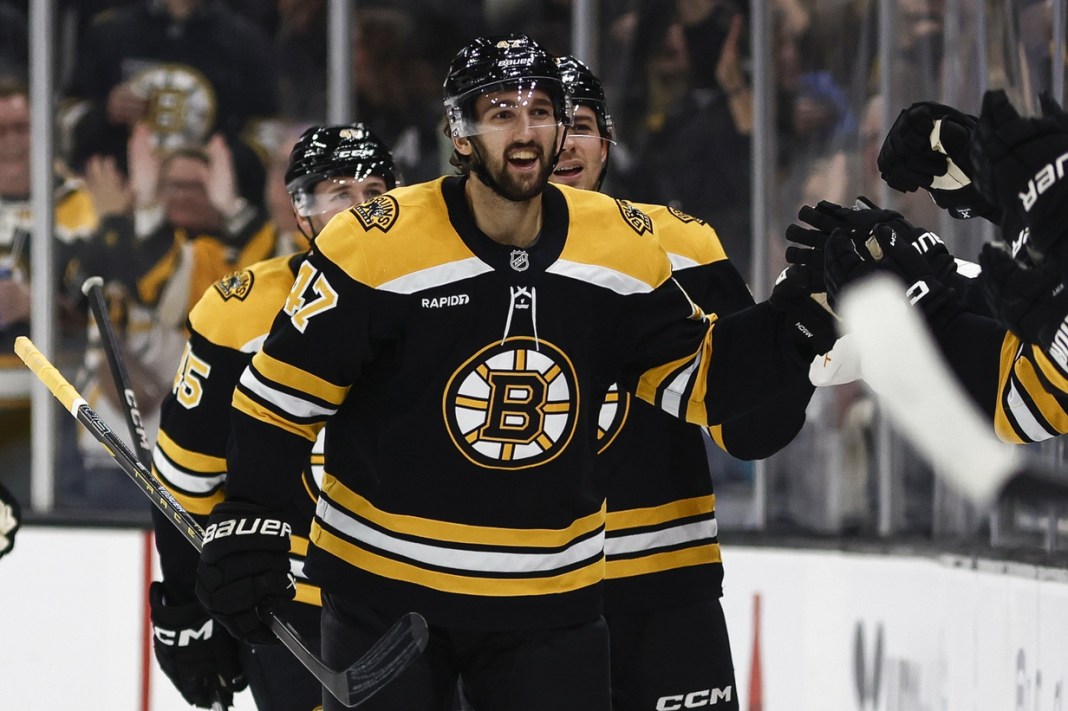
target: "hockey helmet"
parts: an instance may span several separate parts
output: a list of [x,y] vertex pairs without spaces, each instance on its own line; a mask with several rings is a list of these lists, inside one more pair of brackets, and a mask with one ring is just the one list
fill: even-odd
[[521,104],[528,100],[533,90],[543,90],[548,94],[554,109],[554,125],[571,125],[571,102],[552,55],[524,33],[500,36],[477,38],[460,51],[453,60],[443,85],[443,99],[450,135],[455,138],[477,135],[485,130],[477,125],[474,114],[474,106],[478,97],[488,93],[516,90]]
[[576,106],[586,106],[594,111],[601,136],[611,142],[614,137],[614,122],[607,108],[603,85],[586,64],[571,55],[564,55],[556,59],[563,83],[570,95],[572,103]]
[[299,214],[307,216],[315,213],[312,196],[315,185],[325,180],[343,180],[362,181],[371,176],[381,177],[389,190],[397,185],[396,171],[391,153],[384,143],[362,123],[351,124],[310,127],[302,134],[294,146],[284,178],[287,189]]

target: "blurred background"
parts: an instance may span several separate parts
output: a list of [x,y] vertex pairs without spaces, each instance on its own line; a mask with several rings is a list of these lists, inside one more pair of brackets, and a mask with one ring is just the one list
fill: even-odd
[[[1016,105],[1034,110],[1040,90],[1064,99],[1065,0],[453,0],[81,0],[0,1],[0,480],[21,499],[27,521],[147,527],[149,504],[94,440],[90,441],[12,355],[13,338],[28,334],[119,433],[123,420],[80,286],[87,275],[104,277],[112,322],[121,335],[151,439],[159,400],[169,387],[180,358],[187,310],[213,280],[260,259],[300,248],[282,176],[293,141],[310,123],[364,121],[390,145],[405,184],[452,173],[442,129],[440,86],[450,58],[476,34],[526,31],[556,54],[575,54],[602,77],[617,131],[605,192],[639,202],[665,203],[710,222],[760,300],[783,265],[784,231],[802,205],[825,199],[844,204],[861,194],[940,234],[958,257],[973,260],[994,231],[981,221],[953,221],[922,194],[894,194],[880,181],[875,161],[886,128],[910,102],[933,99],[977,114],[983,90],[1006,87]],[[1010,504],[981,513],[941,485],[934,472],[891,431],[861,383],[818,389],[801,436],[766,462],[741,462],[713,449],[721,538],[726,545],[770,537],[833,545],[869,541],[987,552],[1035,561],[1065,560],[1068,512]],[[1064,470],[1064,442],[1051,438],[1034,452]]]

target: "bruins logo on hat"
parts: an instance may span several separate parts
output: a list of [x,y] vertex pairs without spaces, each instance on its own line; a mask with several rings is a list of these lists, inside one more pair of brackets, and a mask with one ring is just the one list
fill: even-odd
[[396,199],[385,193],[352,208],[351,212],[359,221],[366,231],[376,228],[386,233],[396,221],[399,211],[399,206]]
[[619,199],[615,199],[623,218],[632,229],[638,234],[653,233],[653,224],[651,218],[628,201]]
[[190,66],[178,63],[163,63],[145,68],[128,80],[132,90],[138,95],[146,98],[148,105],[145,121],[152,131],[155,147],[162,149],[172,149],[206,140],[215,123],[217,102],[214,89],[210,81],[202,73]]
[[218,281],[213,285],[225,301],[232,298],[236,298],[243,301],[251,291],[254,278],[252,273],[248,270],[241,270],[230,273]]
[[707,224],[704,220],[685,213],[672,206],[668,206],[668,212],[682,222],[685,223],[695,222],[702,225]]

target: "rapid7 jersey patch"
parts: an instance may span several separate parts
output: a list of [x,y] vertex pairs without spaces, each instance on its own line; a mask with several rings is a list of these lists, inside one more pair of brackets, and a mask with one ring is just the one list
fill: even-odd
[[[292,288],[283,308],[284,312],[289,315],[293,326],[303,334],[310,318],[336,307],[338,299],[338,295],[325,276],[305,261],[301,265]],[[309,299],[308,289],[314,294],[314,298]]]

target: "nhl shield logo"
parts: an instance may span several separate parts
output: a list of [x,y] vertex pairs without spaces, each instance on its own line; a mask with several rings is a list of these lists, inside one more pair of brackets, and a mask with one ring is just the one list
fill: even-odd
[[625,200],[615,199],[621,214],[626,223],[639,235],[653,232],[653,224],[651,218],[632,204]]
[[399,206],[395,198],[387,194],[383,194],[376,197],[371,200],[351,208],[351,212],[355,216],[366,231],[376,228],[386,233],[396,221],[399,211]]
[[233,298],[244,301],[251,289],[253,281],[253,274],[247,270],[242,270],[230,273],[218,281],[214,283],[214,287],[220,294],[225,301]]
[[521,272],[527,270],[529,266],[529,254],[524,250],[512,250],[510,257],[510,265],[513,270]]

